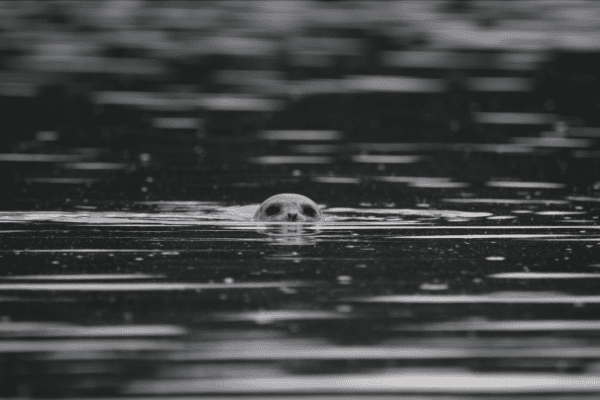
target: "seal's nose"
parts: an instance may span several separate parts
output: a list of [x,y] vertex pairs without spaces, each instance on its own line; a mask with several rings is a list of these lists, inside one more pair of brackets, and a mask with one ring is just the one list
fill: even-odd
[[292,212],[290,213],[288,213],[288,220],[292,221],[296,221],[298,215],[296,214],[298,213]]

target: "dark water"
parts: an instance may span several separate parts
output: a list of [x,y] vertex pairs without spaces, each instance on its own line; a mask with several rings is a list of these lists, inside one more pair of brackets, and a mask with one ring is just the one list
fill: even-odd
[[[78,396],[156,397],[260,395],[290,398],[307,395],[361,398],[401,395],[422,399],[449,394],[453,398],[527,398],[551,394],[557,398],[593,398],[600,390],[600,291],[600,240],[597,153],[598,130],[576,128],[558,131],[542,117],[490,114],[485,118],[521,118],[518,123],[492,122],[491,127],[506,134],[506,140],[439,141],[358,141],[335,130],[302,132],[265,130],[240,135],[207,135],[188,119],[161,121],[170,128],[136,137],[129,132],[96,145],[39,140],[21,144],[22,150],[0,156],[6,174],[0,230],[0,376],[3,396],[63,397]],[[315,225],[257,224],[250,217],[260,201],[277,192],[297,192],[310,196],[324,209],[325,221]]]
[[[0,2],[0,364],[0,398],[87,399],[313,399],[597,399],[600,392],[600,104],[599,9],[591,2],[282,2],[91,2]],[[250,218],[262,200],[281,192],[301,193],[317,201],[326,218],[318,224],[259,224]]]

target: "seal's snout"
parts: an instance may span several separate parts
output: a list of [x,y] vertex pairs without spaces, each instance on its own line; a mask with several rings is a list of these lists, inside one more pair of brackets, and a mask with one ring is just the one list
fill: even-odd
[[259,221],[288,222],[315,222],[321,220],[322,214],[317,204],[307,197],[298,194],[286,193],[282,193],[271,197],[264,201],[257,211],[254,216],[254,220]]

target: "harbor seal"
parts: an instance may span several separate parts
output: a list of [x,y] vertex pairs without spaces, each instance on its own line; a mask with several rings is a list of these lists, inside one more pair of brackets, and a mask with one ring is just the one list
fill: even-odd
[[307,197],[302,195],[290,193],[284,193],[272,196],[265,200],[256,212],[253,217],[255,221],[272,222],[316,222],[322,220],[322,214],[316,203]]

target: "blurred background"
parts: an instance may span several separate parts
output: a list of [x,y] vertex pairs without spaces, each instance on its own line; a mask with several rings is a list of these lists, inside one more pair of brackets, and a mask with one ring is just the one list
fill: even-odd
[[[280,398],[434,398],[470,399],[509,398],[596,399],[600,390],[600,297],[598,293],[600,193],[600,2],[594,1],[0,1],[0,396],[24,398],[164,397],[199,396],[223,399],[238,396]],[[251,223],[249,208],[278,192],[299,192],[312,198],[324,209],[326,224],[298,229],[261,228]]]
[[[35,152],[34,146],[55,145],[88,147],[103,146],[126,153],[125,158],[152,157],[150,138],[175,146],[178,140],[186,142],[183,157],[205,156],[209,146],[221,140],[239,141],[266,130],[335,130],[348,141],[501,142],[516,134],[532,135],[558,121],[573,127],[598,125],[599,8],[595,1],[347,1],[266,1],[251,2],[133,1],[3,1],[0,5],[0,97],[4,116],[0,147],[7,153]],[[261,145],[249,153],[265,153]]]

